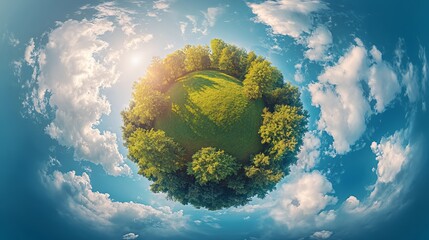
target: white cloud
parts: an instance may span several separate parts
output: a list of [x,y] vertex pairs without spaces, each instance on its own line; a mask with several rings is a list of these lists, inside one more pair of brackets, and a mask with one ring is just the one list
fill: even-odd
[[[13,33],[7,34],[8,33],[4,33],[4,37],[6,36],[8,39],[8,43],[13,47],[14,47],[18,46],[20,42],[19,39],[17,39]],[[8,38],[7,36],[8,34]]]
[[155,1],[153,5],[153,8],[158,10],[167,11],[169,9],[170,5],[170,3],[168,1],[164,0],[157,0],[159,1]]
[[408,158],[410,150],[410,146],[405,144],[404,133],[403,131],[396,131],[393,135],[386,138],[382,138],[379,144],[372,142],[371,149],[374,153],[378,162],[377,169],[377,173],[378,181],[382,183],[387,183],[392,182],[397,174],[398,174]]
[[167,44],[165,48],[163,49],[167,50],[171,49],[175,46],[172,44]]
[[183,36],[184,32],[185,33],[188,23],[186,22],[180,22],[180,30]]
[[213,27],[215,24],[218,16],[222,13],[223,9],[218,7],[209,7],[206,12],[202,12],[209,27]]
[[[404,61],[405,51],[404,46],[405,44],[403,39],[399,39],[397,46],[395,50],[395,62],[397,68],[401,74],[401,80],[402,85],[405,89],[405,94],[408,98],[411,103],[415,103],[419,100],[422,100],[422,95],[426,94],[427,74],[427,64],[426,55],[423,47],[420,45],[419,54],[419,58],[421,62],[422,66],[421,72],[422,78],[419,78],[419,74],[418,67],[410,61]],[[422,101],[422,106],[424,110],[426,108],[425,101]]]
[[[115,63],[98,57],[104,51],[108,48],[109,44],[100,39],[102,35],[114,29],[113,23],[105,19],[96,19],[79,21],[69,20],[61,24],[49,34],[49,40],[45,47],[38,52],[38,66],[34,66],[38,71],[38,76],[33,76],[36,86],[31,94],[35,111],[42,113],[48,111],[48,107],[54,110],[55,115],[52,121],[45,129],[50,136],[64,146],[74,148],[75,158],[79,160],[84,159],[100,165],[111,175],[130,174],[130,168],[124,163],[124,159],[118,150],[116,134],[106,131],[102,132],[96,128],[102,116],[110,113],[110,105],[105,96],[99,94],[102,89],[110,87],[117,81],[118,77],[115,67]],[[34,64],[31,60],[26,62]],[[26,61],[28,56],[26,50]]]
[[141,35],[133,38],[129,40],[125,43],[125,49],[128,50],[133,50],[137,48],[140,44],[148,42],[153,39],[153,35],[151,34],[143,34]]
[[371,114],[371,110],[368,101],[364,96],[363,90],[361,86],[361,80],[365,79],[368,71],[367,54],[366,50],[359,39],[356,39],[357,45],[353,46],[344,56],[339,59],[336,65],[326,68],[322,74],[318,77],[319,82],[309,84],[308,88],[311,94],[313,105],[319,107],[321,111],[320,118],[318,122],[318,128],[326,132],[334,138],[333,146],[338,154],[343,154],[348,152],[365,131],[366,127],[366,118]]
[[[211,7],[206,10],[201,12],[204,16],[204,20],[199,25],[198,21],[198,17],[191,15],[187,15],[186,18],[188,19],[192,26],[192,33],[199,33],[203,35],[207,35],[208,33],[209,28],[214,26],[216,22],[217,18],[223,11],[223,9],[218,7]],[[184,22],[180,22],[180,28],[183,35],[185,31],[188,24]]]
[[270,26],[274,34],[288,35],[293,38],[298,39],[302,33],[309,33],[313,23],[313,16],[311,14],[327,8],[326,4],[320,1],[314,0],[280,0],[276,1],[270,0],[260,3],[248,3],[248,5],[256,16],[255,22],[256,21]]
[[374,46],[373,46],[370,52],[375,62],[370,68],[369,71],[368,84],[370,88],[370,93],[372,97],[376,100],[375,110],[379,113],[383,112],[392,100],[393,101],[401,90],[396,73],[390,65],[386,62],[382,60],[382,55],[380,51]]
[[288,182],[279,187],[277,201],[274,206],[270,209],[270,215],[276,222],[284,224],[290,229],[299,228],[305,228],[322,226],[327,223],[335,219],[336,215],[333,210],[323,211],[328,205],[335,204],[338,198],[328,195],[333,192],[332,184],[318,171],[312,171],[314,172],[301,174],[297,177],[292,177],[291,181]]
[[406,89],[406,95],[407,95],[410,102],[413,103],[417,101],[420,97],[420,91],[418,81],[418,77],[416,69],[416,67],[410,62],[405,70],[402,75],[402,82]]
[[302,169],[308,171],[313,168],[315,167],[319,160],[320,152],[321,141],[320,140],[313,132],[306,132],[303,139],[303,144],[300,149],[299,153],[297,155],[298,159],[297,164],[291,167],[295,167],[298,169]]
[[301,83],[305,80],[303,75],[302,72],[302,63],[299,63],[294,66],[295,68],[294,80],[299,83]]
[[349,196],[345,201],[342,206],[343,210],[349,213],[353,213],[360,212],[364,210],[361,206],[361,202],[354,196]]
[[33,38],[31,38],[28,45],[27,46],[25,50],[24,56],[24,60],[31,66],[33,66],[35,62],[34,55],[35,55],[34,51],[35,47],[35,43]]
[[[420,46],[419,49],[419,58],[421,62],[422,66],[421,73],[422,71],[422,78],[421,83],[422,87],[422,92],[423,96],[426,96],[428,81],[428,63],[426,55],[426,49],[422,46]],[[423,110],[426,111],[426,102],[427,101],[423,100],[422,105]]]
[[112,17],[116,18],[117,21],[123,32],[127,35],[135,35],[135,27],[138,25],[133,22],[133,18],[129,15],[134,14],[135,14],[135,12],[124,8],[119,7],[113,2],[108,2],[100,4],[93,8],[99,12],[95,16],[99,18]]
[[319,25],[311,34],[306,40],[307,42],[307,46],[309,49],[305,52],[305,56],[310,60],[315,61],[321,61],[329,59],[329,58],[326,54],[327,50],[331,47],[332,43],[332,35],[331,33],[326,26],[322,25]]
[[426,55],[426,51],[425,47],[421,46],[419,48],[419,59],[421,60],[422,68],[422,87],[424,95],[426,93],[428,77],[428,63]]
[[311,237],[317,239],[327,239],[331,237],[333,233],[333,232],[325,230],[321,230],[323,231],[314,232]]
[[[412,124],[406,128],[398,131],[389,136],[381,138],[380,143],[372,143],[371,148],[375,154],[378,162],[376,169],[377,179],[374,185],[367,187],[367,190],[371,191],[369,197],[360,200],[354,196],[349,196],[338,211],[338,218],[343,219],[335,226],[340,229],[350,228],[351,225],[353,229],[374,226],[380,221],[384,221],[387,216],[400,212],[414,199],[410,197],[415,181],[416,173],[421,171],[422,164],[424,159],[421,149],[424,145],[423,144],[422,138],[415,136],[411,137],[411,132]],[[413,115],[410,119],[414,119]]]
[[141,233],[162,234],[167,235],[176,231],[184,227],[186,218],[183,215],[183,211],[174,212],[168,207],[154,208],[150,206],[132,202],[123,202],[113,201],[108,193],[101,193],[97,191],[93,191],[89,176],[85,172],[80,176],[73,171],[65,173],[54,171],[52,175],[44,175],[43,178],[48,189],[52,192],[53,196],[58,202],[63,204],[61,211],[67,215],[79,221],[83,221],[93,227],[102,231],[129,231]]
[[132,233],[126,233],[128,234],[124,234],[122,237],[122,239],[127,240],[137,239],[139,236],[138,234]]

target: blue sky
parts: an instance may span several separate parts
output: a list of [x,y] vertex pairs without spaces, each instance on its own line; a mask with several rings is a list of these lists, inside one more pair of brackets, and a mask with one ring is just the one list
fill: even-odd
[[[424,171],[428,166],[427,152],[428,120],[427,109],[428,65],[427,61],[429,34],[425,28],[429,4],[423,1],[308,1],[300,0],[244,1],[199,1],[161,0],[153,1],[102,2],[78,1],[59,3],[52,1],[5,1],[0,4],[0,103],[2,113],[0,123],[2,135],[0,155],[3,165],[0,171],[0,239],[9,239],[228,239],[428,239],[428,176]],[[120,112],[129,102],[133,82],[143,75],[152,57],[165,55],[188,44],[208,44],[212,38],[220,38],[266,57],[283,72],[286,80],[300,87],[305,108],[310,112],[309,131],[306,135],[296,165],[291,166],[291,171],[265,199],[255,199],[243,207],[212,211],[182,205],[166,199],[165,195],[150,193],[148,180],[138,175],[136,165],[126,158],[127,151],[122,145]]]

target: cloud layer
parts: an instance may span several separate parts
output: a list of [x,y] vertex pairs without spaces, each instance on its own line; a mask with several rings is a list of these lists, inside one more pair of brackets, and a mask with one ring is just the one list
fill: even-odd
[[[131,231],[140,233],[143,232],[152,234],[156,233],[164,236],[174,232],[179,229],[184,227],[186,219],[183,215],[182,211],[174,212],[168,207],[163,207],[156,209],[150,206],[132,202],[118,202],[111,199],[109,194],[93,191],[89,175],[85,173],[78,175],[73,171],[65,173],[54,171],[52,175],[43,175],[44,181],[46,185],[58,202],[62,203],[62,209],[67,215],[84,222],[101,231]],[[130,233],[123,236],[124,239],[135,239],[138,235],[134,233]]]

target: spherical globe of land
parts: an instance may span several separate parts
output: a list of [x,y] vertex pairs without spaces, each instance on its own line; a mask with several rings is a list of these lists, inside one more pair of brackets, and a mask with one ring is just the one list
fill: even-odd
[[306,130],[307,114],[302,105],[298,89],[284,81],[281,72],[265,58],[214,38],[208,46],[187,46],[170,54],[164,59],[154,58],[145,76],[134,85],[133,98],[128,108],[122,112],[125,144],[129,151],[128,157],[138,164],[140,174],[152,181],[151,190],[155,192],[165,192],[169,198],[184,203],[213,210],[234,206],[245,205],[254,195],[263,198],[287,174],[289,165],[295,161],[297,152],[302,143],[302,137]]

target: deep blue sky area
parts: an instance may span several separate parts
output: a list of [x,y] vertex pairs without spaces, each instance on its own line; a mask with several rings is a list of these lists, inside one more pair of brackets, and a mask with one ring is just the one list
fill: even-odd
[[[429,239],[429,188],[428,127],[429,79],[427,57],[429,53],[429,2],[421,0],[407,1],[328,1],[285,0],[251,1],[214,1],[172,0],[107,2],[103,1],[4,1],[0,1],[0,162],[0,239],[324,239]],[[178,203],[150,191],[150,181],[139,175],[137,165],[127,159],[127,149],[123,146],[120,112],[129,104],[133,82],[143,75],[153,56],[162,57],[189,44],[209,44],[212,38],[219,38],[265,57],[281,70],[285,80],[299,87],[304,106],[310,115],[307,133],[296,164],[291,167],[291,171],[266,198],[253,200],[245,206],[212,211]]]

